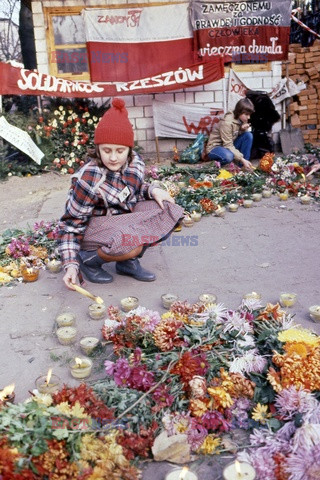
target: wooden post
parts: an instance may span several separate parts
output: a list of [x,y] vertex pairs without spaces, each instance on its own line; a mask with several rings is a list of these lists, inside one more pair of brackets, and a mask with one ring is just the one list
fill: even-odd
[[159,143],[158,138],[156,135],[155,140],[156,145],[157,159],[158,163],[160,163],[160,158]]

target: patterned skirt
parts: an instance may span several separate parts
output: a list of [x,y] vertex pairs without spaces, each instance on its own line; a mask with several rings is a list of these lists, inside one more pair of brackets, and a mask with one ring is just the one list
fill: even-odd
[[129,252],[138,246],[144,245],[148,246],[153,245],[161,241],[168,236],[183,217],[184,213],[183,208],[175,204],[168,202],[164,202],[164,209],[162,210],[155,200],[151,200],[137,202],[133,212],[110,216],[100,216],[92,217],[86,229],[84,237],[81,244],[81,249],[86,250],[95,250],[100,247],[106,254],[113,255],[122,255]]

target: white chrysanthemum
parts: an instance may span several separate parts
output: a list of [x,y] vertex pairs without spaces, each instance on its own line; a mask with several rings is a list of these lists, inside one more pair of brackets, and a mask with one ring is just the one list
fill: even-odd
[[88,124],[92,124],[93,122],[93,120],[92,119],[88,119]]
[[61,170],[61,173],[66,174],[67,172],[67,170],[64,166]]
[[241,348],[254,347],[255,347],[255,341],[254,337],[248,334],[246,334],[239,340],[237,340],[237,345],[241,347]]
[[233,373],[239,373],[241,374],[254,372],[261,373],[263,370],[267,362],[267,360],[263,357],[252,352],[255,351],[250,351],[241,357],[234,359],[229,365],[229,371]]
[[253,331],[253,329],[251,325],[245,317],[244,315],[239,312],[235,311],[228,311],[226,315],[226,321],[224,325],[224,331],[225,333],[230,331],[237,330],[243,335],[254,332]]
[[71,158],[75,157],[75,153],[73,152],[71,152],[70,155]]
[[54,115],[60,115],[60,112],[57,110],[55,110],[54,113]]
[[240,309],[246,308],[250,311],[256,310],[262,308],[263,305],[261,304],[260,300],[252,298],[247,298],[249,299],[243,299],[241,305],[240,304]]
[[225,317],[225,315],[226,309],[222,303],[217,303],[219,304],[207,304],[205,307],[205,311],[202,313],[192,315],[193,319],[198,321],[198,320],[204,323],[209,319],[215,322],[220,323]]
[[72,168],[73,162],[72,160],[68,160],[67,164],[70,168],[71,166]]

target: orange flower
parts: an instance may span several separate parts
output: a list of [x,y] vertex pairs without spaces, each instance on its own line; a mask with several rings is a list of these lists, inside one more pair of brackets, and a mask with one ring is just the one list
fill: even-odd
[[262,157],[259,164],[259,168],[263,171],[269,173],[273,164],[273,162],[274,154],[268,152]]
[[281,309],[279,303],[275,305],[271,304],[272,303],[267,303],[265,310],[261,312],[257,318],[259,320],[267,320],[271,318],[275,319],[276,320],[280,319],[285,315],[285,311]]
[[209,403],[208,399],[191,399],[190,401],[189,408],[192,416],[201,417],[208,409],[208,403]]
[[215,205],[215,204],[212,200],[207,198],[204,198],[200,200],[200,203],[203,209],[206,213],[211,213],[217,209],[217,205]]

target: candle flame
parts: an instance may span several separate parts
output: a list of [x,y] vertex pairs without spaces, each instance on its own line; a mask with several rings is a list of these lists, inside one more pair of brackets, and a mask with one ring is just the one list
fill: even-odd
[[239,461],[235,460],[235,469],[237,473],[237,479],[242,479],[242,476],[241,465]]
[[77,366],[81,366],[82,362],[82,360],[80,358],[76,357],[75,356],[75,361],[77,365]]
[[0,392],[0,400],[2,401],[6,399],[6,397],[10,396],[13,392],[15,387],[15,384],[11,384],[7,386]]
[[46,384],[48,385],[50,381],[52,374],[52,369],[51,367],[48,371],[48,373],[46,379]]
[[189,467],[183,467],[183,468],[179,476],[179,479],[177,480],[183,480],[185,479],[189,469],[187,468]]

